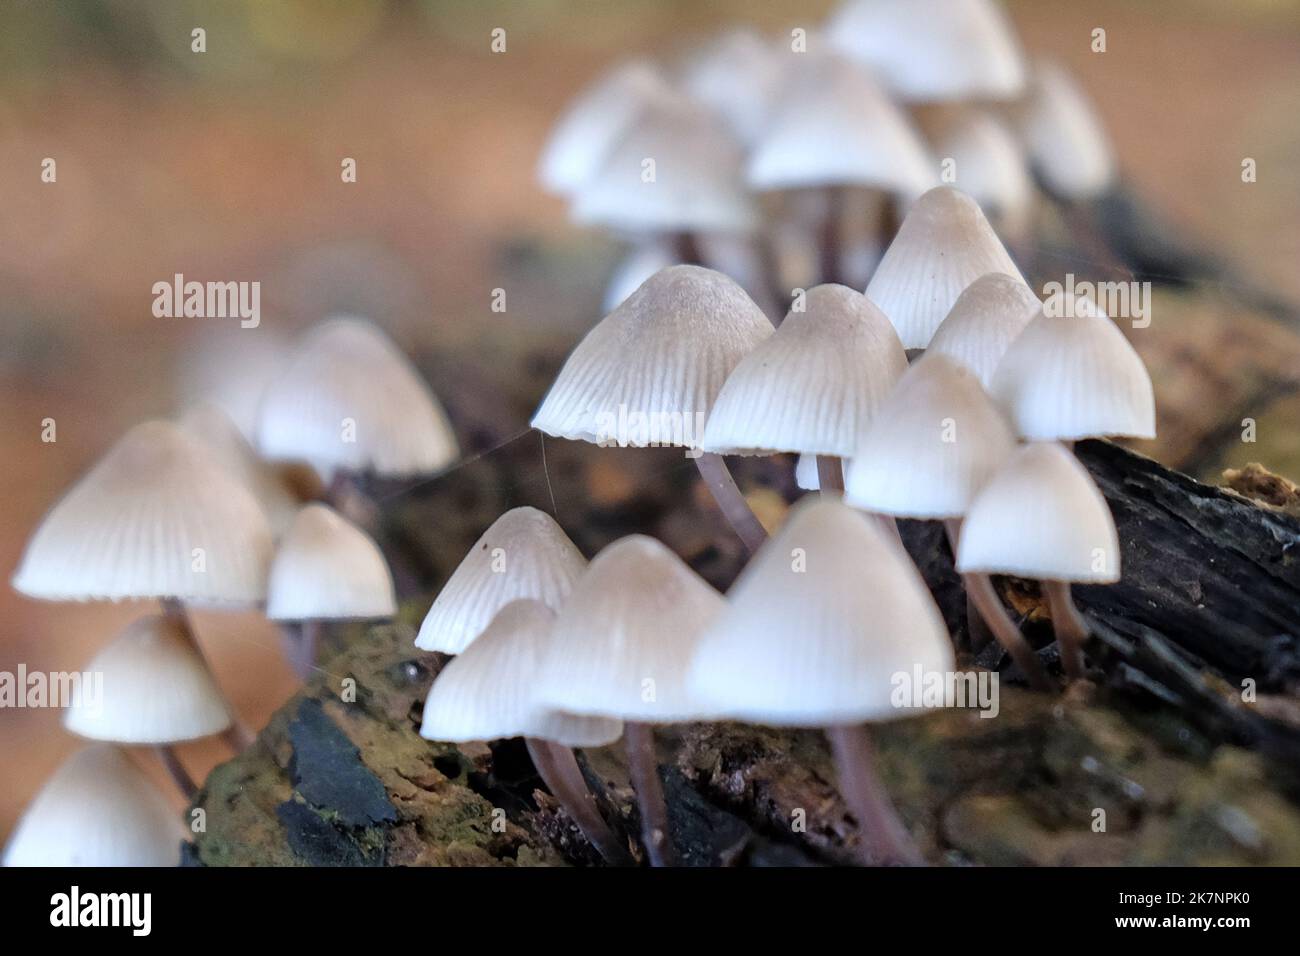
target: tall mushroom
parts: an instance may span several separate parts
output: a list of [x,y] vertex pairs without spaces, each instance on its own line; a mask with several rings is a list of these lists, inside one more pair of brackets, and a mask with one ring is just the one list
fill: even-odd
[[[252,494],[203,448],[170,423],[155,420],[133,427],[47,514],[29,542],[12,582],[18,592],[45,600],[96,600],[155,599],[198,650],[198,645],[184,605],[243,608],[264,601],[273,540],[266,519]],[[252,736],[236,717],[231,743],[243,747]]]
[[537,699],[542,705],[568,713],[622,720],[630,774],[640,809],[644,844],[653,866],[671,865],[675,860],[650,725],[700,719],[700,708],[685,688],[686,672],[700,636],[725,605],[724,599],[658,540],[635,534],[614,542],[599,553],[575,584],[555,623],[552,637],[537,674]]
[[945,355],[972,369],[986,390],[991,389],[995,371],[1010,344],[1041,311],[1043,304],[1023,280],[1003,273],[988,273],[976,279],[960,294],[936,331],[927,348],[927,354]]
[[231,716],[224,698],[201,655],[175,619],[164,616],[148,616],[131,623],[124,632],[96,654],[83,670],[102,681],[102,695],[93,693],[83,685],[77,685],[63,721],[66,730],[88,739],[127,745],[152,746],[185,799],[191,798],[198,789],[175,751],[174,745],[223,733],[231,726]]
[[[532,426],[549,435],[605,445],[631,446],[664,445],[698,449],[704,426],[726,378],[744,356],[773,333],[771,324],[735,281],[710,269],[681,265],[659,271],[590,331],[572,352],[532,420]],[[705,452],[695,457],[695,463],[727,519],[751,551],[767,536],[745,501],[721,457]]]
[[893,808],[873,763],[871,740],[862,723],[899,719],[915,711],[900,709],[893,698],[894,674],[949,673],[954,665],[951,644],[939,612],[917,571],[897,544],[852,509],[833,498],[813,496],[798,504],[781,530],[757,554],[729,592],[726,608],[700,640],[687,684],[702,708],[724,716],[760,724],[825,728],[833,747],[843,796],[863,831],[864,861],[876,863],[920,863],[921,856]]
[[384,619],[393,617],[397,610],[393,578],[381,550],[366,533],[324,504],[315,503],[302,507],[279,544],[269,572],[266,615],[270,620],[298,626],[291,638],[291,660],[300,678],[307,679],[315,663],[322,622]]
[[968,510],[958,545],[957,568],[962,573],[1007,574],[1040,580],[1049,603],[1066,676],[1076,680],[1084,675],[1083,646],[1089,631],[1073,602],[1070,583],[1112,583],[1120,577],[1120,554],[1116,528],[1105,499],[1083,466],[1058,443],[1033,443],[1022,447],[982,489]]
[[578,766],[573,748],[599,746],[617,741],[624,729],[618,720],[564,713],[540,705],[537,700],[537,673],[552,637],[555,613],[540,601],[521,598],[507,603],[496,613],[479,638],[445,666],[435,680],[425,703],[420,733],[424,738],[456,743],[524,736],[538,774],[577,826],[611,866],[631,863],[629,853],[604,820]]
[[535,599],[556,611],[560,608],[576,580],[588,566],[584,557],[556,522],[544,512],[525,506],[506,511],[480,536],[442,588],[423,621],[415,642],[417,648],[454,655],[462,653],[483,631],[501,608],[517,599]]

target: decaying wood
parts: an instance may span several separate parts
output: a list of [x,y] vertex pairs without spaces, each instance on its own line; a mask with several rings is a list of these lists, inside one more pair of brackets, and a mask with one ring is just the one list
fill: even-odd
[[[1105,442],[1083,442],[1077,450],[1114,509],[1123,549],[1123,579],[1117,586],[1077,588],[1077,602],[1098,631],[1089,649],[1093,681],[1060,697],[1030,692],[993,647],[965,665],[1002,668],[996,718],[953,708],[884,726],[878,734],[882,774],[904,818],[932,863],[1300,863],[1300,817],[1294,773],[1300,729],[1300,519],[1231,490],[1205,486]],[[573,443],[549,443],[543,472],[537,435],[530,435],[418,489],[376,491],[385,504],[384,542],[422,590],[394,625],[333,633],[319,674],[275,716],[252,749],[212,773],[197,799],[207,818],[188,859],[196,864],[507,865],[595,864],[595,855],[538,782],[520,740],[461,747],[426,742],[417,736],[421,703],[441,662],[411,645],[432,591],[487,524],[506,508],[525,503],[551,508],[588,554],[630,530],[656,533],[717,586],[726,587],[743,564],[743,551],[714,511],[680,452],[603,450]],[[822,735],[729,725],[695,725],[662,730],[659,740],[674,835],[686,865],[837,864],[854,860],[857,828],[840,801]],[[955,634],[964,629],[965,603],[941,529],[937,524],[904,522],[903,534]],[[585,752],[583,761],[611,823],[637,855],[638,820],[618,746]],[[776,514],[793,496],[790,460],[743,462],[738,477],[762,509]],[[1010,580],[998,584],[1045,663],[1057,668],[1045,607],[1031,584]],[[1242,489],[1276,488],[1257,474]]]

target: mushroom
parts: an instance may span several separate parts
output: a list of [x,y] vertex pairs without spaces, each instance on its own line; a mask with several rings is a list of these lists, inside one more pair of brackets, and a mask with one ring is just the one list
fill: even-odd
[[826,284],[807,291],[802,310],[792,310],[775,333],[742,358],[723,385],[706,424],[703,447],[709,453],[730,455],[768,455],[791,452],[817,456],[820,488],[835,492],[843,490],[842,461],[852,454],[870,420],[907,367],[907,356],[889,320],[862,294],[844,286]]
[[[727,276],[699,267],[679,265],[658,272],[591,330],[571,353],[530,424],[548,435],[600,444],[626,446],[666,445],[698,449],[705,423],[725,379],[744,356],[772,333],[772,325],[744,291]],[[727,519],[752,552],[767,534],[745,501],[721,457],[704,451],[695,458],[696,465]]]
[[497,612],[479,638],[440,671],[426,699],[420,734],[427,739],[457,743],[524,736],[533,762],[544,783],[589,841],[611,866],[632,863],[626,848],[602,818],[576,760],[573,748],[601,746],[617,741],[623,730],[619,720],[568,714],[540,706],[536,700],[537,674],[553,632],[555,613],[542,602],[526,598],[508,602]]
[[302,507],[279,544],[269,574],[266,617],[283,625],[297,624],[296,634],[285,630],[294,652],[289,655],[299,677],[305,680],[314,666],[322,622],[383,619],[392,618],[396,612],[395,584],[379,546],[362,530],[324,504],[314,503]]
[[772,107],[773,99],[780,91],[783,70],[775,48],[765,37],[752,27],[739,27],[725,31],[691,53],[683,67],[680,82],[686,93],[714,111],[740,143],[749,148],[762,133]]
[[1012,26],[999,5],[991,0],[850,0],[838,8],[825,28],[829,43],[874,71],[892,94],[907,103],[1012,99],[1020,96],[1026,81],[1025,62]]
[[927,348],[931,338],[960,295],[975,279],[989,272],[1003,273],[1023,281],[1022,276],[975,201],[953,187],[941,186],[927,192],[911,207],[866,289],[866,295],[891,319],[906,349]]
[[927,348],[927,353],[945,355],[973,370],[986,390],[991,390],[995,371],[1009,345],[1042,310],[1042,303],[1024,281],[1002,273],[988,273],[976,279],[961,293],[936,331]]
[[197,788],[174,749],[174,745],[223,733],[232,725],[227,703],[196,647],[175,619],[156,615],[138,619],[92,658],[84,670],[102,678],[102,697],[92,698],[81,685],[75,685],[71,705],[64,713],[64,728],[84,738],[126,745],[152,745],[184,798],[192,798]]
[[921,856],[895,812],[873,764],[871,738],[862,724],[906,717],[892,699],[895,673],[950,672],[954,666],[953,652],[939,612],[914,566],[895,542],[851,508],[832,498],[811,496],[794,507],[787,522],[750,563],[729,592],[727,606],[699,641],[687,683],[702,707],[722,716],[771,726],[824,727],[833,747],[842,793],[863,832],[863,857],[865,862],[920,863]]
[[1060,301],[1047,303],[1040,312],[1011,343],[997,366],[990,393],[1000,402],[1021,437],[1029,441],[1072,441],[1089,437],[1116,436],[1151,438],[1155,436],[1154,386],[1141,359],[1118,327],[1088,298],[1065,295]]
[[4,851],[3,864],[8,867],[170,867],[180,865],[180,847],[187,834],[165,799],[119,747],[96,743],[77,752],[59,767],[24,811]]
[[329,502],[363,526],[371,520],[355,488],[356,476],[367,471],[381,477],[401,478],[438,472],[456,460],[459,454],[456,440],[442,407],[412,364],[377,325],[356,317],[336,317],[314,326],[299,343],[286,369],[269,385],[262,403],[258,424],[258,449],[268,459],[310,462],[331,485]]
[[1106,501],[1083,466],[1058,443],[1034,443],[1021,447],[980,491],[968,509],[958,544],[957,567],[960,573],[1006,574],[1041,580],[1050,607],[1064,668],[1068,677],[1076,680],[1085,674],[1082,648],[1089,631],[1072,600],[1070,583],[1112,583],[1120,578],[1120,556],[1117,532]]
[[998,233],[1022,248],[1030,238],[1035,189],[1021,145],[1011,130],[988,110],[968,109],[959,112],[940,124],[934,139],[934,154],[943,162],[951,160],[954,173],[953,183],[978,203]]
[[[879,514],[945,521],[955,557],[962,518],[979,490],[1015,450],[1015,434],[982,388],[974,373],[945,356],[929,352],[911,366],[875,416],[858,445],[846,484],[845,503]],[[1051,686],[1035,654],[998,600],[987,575],[970,573],[964,579],[969,599],[1003,646],[1033,685],[1046,689]],[[968,618],[972,631],[977,619],[968,604]]]
[[[200,654],[184,605],[236,607],[258,604],[264,601],[273,540],[265,517],[251,493],[215,461],[210,454],[173,424],[154,420],[132,428],[47,514],[31,538],[11,584],[21,593],[46,600],[95,600],[156,599]],[[252,739],[249,730],[236,718],[229,739],[238,749]]]
[[555,622],[553,633],[537,674],[537,702],[566,713],[623,720],[629,771],[640,809],[644,845],[653,866],[671,865],[675,861],[650,724],[700,719],[700,707],[685,688],[686,672],[699,637],[725,605],[723,598],[659,541],[642,535],[625,536],[602,550],[575,584]]
[[[799,190],[819,193],[820,240],[821,282],[838,282],[842,277],[841,211],[851,193],[869,192],[877,197],[881,211],[890,201],[909,202],[937,183],[936,170],[923,142],[907,118],[863,70],[836,54],[807,55],[787,70],[787,83],[775,99],[770,120],[755,144],[748,161],[746,177],[751,188],[763,192]],[[877,248],[883,248],[897,219],[887,214],[881,217]]]
[[546,513],[527,506],[511,509],[500,516],[471,547],[435,599],[420,628],[415,644],[419,649],[454,655],[462,653],[482,632],[502,607],[517,599],[536,599],[555,611],[560,608],[576,580],[588,566],[585,558],[556,522]]
[[1067,70],[1058,64],[1043,62],[1035,65],[1028,96],[1021,112],[1020,134],[1039,184],[1054,199],[1067,204],[1096,199],[1112,189],[1117,178],[1117,164],[1110,141],[1094,108]]

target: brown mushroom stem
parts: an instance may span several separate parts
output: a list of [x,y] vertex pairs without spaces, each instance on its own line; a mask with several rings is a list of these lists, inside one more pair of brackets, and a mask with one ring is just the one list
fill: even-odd
[[674,235],[674,247],[679,263],[689,265],[704,265],[703,257],[697,237],[691,231],[682,231]]
[[624,741],[627,754],[629,774],[636,796],[641,817],[642,839],[652,867],[675,866],[676,859],[670,835],[666,803],[659,774],[652,729],[649,725],[637,722],[626,722],[624,728]]
[[526,738],[526,746],[539,775],[553,796],[609,866],[631,866],[634,862],[626,848],[601,816],[594,797],[587,785],[572,749],[537,738]]
[[[967,590],[965,595],[968,642],[972,651],[978,652],[987,644],[991,636],[987,625],[978,611],[971,593]],[[957,558],[962,519],[957,518],[944,521],[944,526],[955,566]]]
[[715,454],[702,452],[694,459],[697,468],[724,516],[752,555],[767,539],[767,533],[750,507],[735,482],[723,458]]
[[833,494],[842,496],[844,489],[844,479],[842,461],[838,457],[818,454],[816,458],[817,465],[819,490],[822,495]]
[[839,283],[842,277],[841,250],[841,229],[840,208],[843,196],[842,187],[830,186],[825,188],[825,215],[821,224],[821,233],[819,245],[820,269],[820,283]]
[[[184,605],[178,598],[160,598],[160,604],[165,616],[178,626],[179,630],[191,644],[210,673],[212,668],[199,642]],[[232,724],[221,736],[235,752],[241,752],[254,741],[255,736],[241,718],[227,699],[226,704],[232,718]]]
[[856,817],[861,833],[861,854],[863,865],[924,865],[924,860],[911,836],[899,818],[877,773],[873,742],[869,733],[863,725],[839,725],[824,728],[831,745],[837,770],[840,790],[850,811]]
[[1047,598],[1064,670],[1068,679],[1072,681],[1081,679],[1086,675],[1082,648],[1089,636],[1089,627],[1074,604],[1069,583],[1056,580],[1042,580],[1041,585],[1044,594]]
[[159,744],[154,748],[160,760],[185,800],[190,801],[197,792],[197,786],[175,752],[174,748],[166,744]]
[[1016,663],[1034,688],[1039,690],[1050,691],[1055,689],[1037,656],[1007,612],[997,594],[989,575],[978,572],[968,572],[961,575],[967,594],[973,601],[980,615],[991,630],[996,640]]

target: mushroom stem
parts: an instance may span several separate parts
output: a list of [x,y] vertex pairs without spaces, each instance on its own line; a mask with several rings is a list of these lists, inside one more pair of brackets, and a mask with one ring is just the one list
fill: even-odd
[[991,630],[997,641],[1016,663],[1034,688],[1049,691],[1055,689],[1037,656],[1003,606],[995,590],[990,575],[978,572],[969,572],[961,575],[967,594],[973,601],[980,615]]
[[817,458],[818,482],[821,495],[834,494],[842,496],[844,489],[844,482],[842,460],[836,456],[822,455],[818,454]]
[[[198,640],[184,604],[177,598],[168,597],[159,599],[165,616],[176,624],[181,632],[191,644],[211,674],[212,668]],[[222,733],[222,737],[234,751],[240,752],[252,743],[255,736],[236,711],[227,697],[226,703],[232,719],[231,727]]]
[[674,238],[674,245],[677,256],[681,264],[692,265],[703,265],[703,257],[696,235],[689,231],[683,231],[676,234]]
[[652,867],[673,866],[677,859],[671,842],[666,803],[659,774],[652,730],[648,724],[630,721],[624,724],[624,739],[628,762],[629,775],[636,794],[641,817],[642,837]]
[[607,864],[614,866],[630,866],[634,862],[626,848],[601,816],[593,795],[587,786],[572,749],[542,739],[529,737],[525,742],[532,761],[542,780],[591,845],[595,847]]
[[155,745],[156,753],[183,797],[187,801],[192,800],[198,788],[194,781],[180,760],[173,747],[166,744]]
[[[987,645],[990,635],[988,628],[978,610],[969,589],[965,593],[967,628],[967,637],[971,650],[977,652]],[[962,523],[962,518],[944,520],[944,527],[955,566]]]
[[821,283],[839,283],[841,276],[840,207],[842,192],[839,187],[830,186],[825,188],[825,216],[822,222],[819,248]]
[[877,773],[873,742],[869,733],[863,725],[838,725],[825,728],[825,732],[832,746],[841,792],[850,810],[856,818],[861,832],[860,850],[864,865],[924,865],[924,860],[911,836],[899,818]]
[[713,453],[701,452],[695,459],[696,466],[723,514],[750,553],[755,552],[767,538],[767,533],[749,506],[734,480],[723,458]]
[[1074,604],[1069,583],[1055,580],[1043,580],[1041,585],[1049,604],[1054,630],[1056,635],[1064,670],[1068,679],[1072,681],[1081,679],[1086,675],[1082,648],[1089,636],[1089,627]]

